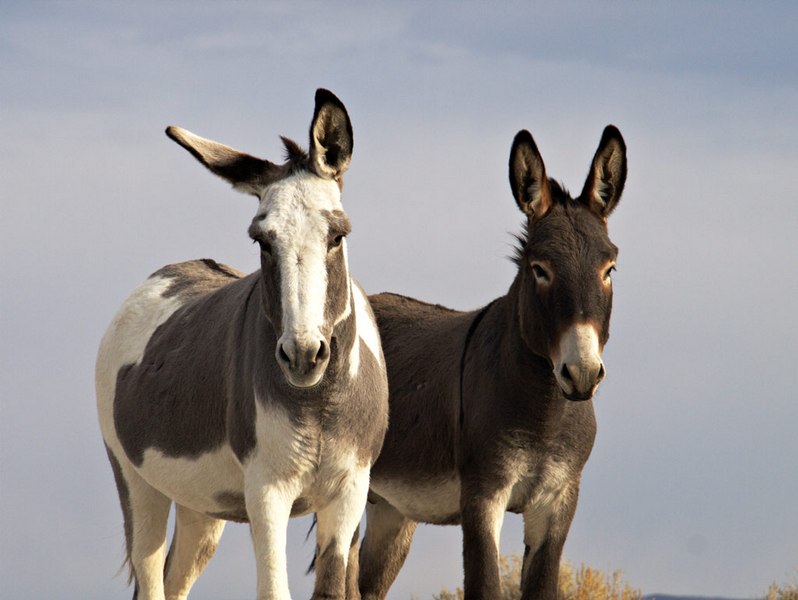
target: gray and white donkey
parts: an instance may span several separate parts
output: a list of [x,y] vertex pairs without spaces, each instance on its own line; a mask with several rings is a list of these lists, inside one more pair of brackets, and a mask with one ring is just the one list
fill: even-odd
[[[351,226],[341,204],[342,176],[350,162],[353,145],[352,127],[345,107],[330,91],[316,91],[309,155],[291,140],[283,139],[288,161],[279,166],[171,126],[166,134],[239,191],[257,196],[259,204],[248,234],[260,247],[261,268],[249,276],[208,259],[169,265],[155,272],[126,299],[101,341],[96,368],[97,405],[101,430],[116,480],[124,516],[127,556],[138,600],[184,599],[215,550],[226,520],[249,522],[257,561],[257,598],[289,598],[286,564],[286,530],[289,517],[315,512],[318,520],[314,598],[344,598],[347,586],[357,595],[356,581],[345,581],[351,543],[366,502],[370,468],[380,452],[387,425],[387,379],[378,331],[366,295],[349,275],[346,238]],[[167,517],[173,502],[176,507],[175,533],[166,555]]]

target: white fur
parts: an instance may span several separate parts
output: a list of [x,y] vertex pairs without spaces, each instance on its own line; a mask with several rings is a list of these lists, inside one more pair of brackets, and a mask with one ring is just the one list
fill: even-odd
[[380,366],[383,367],[383,359],[379,334],[375,323],[369,311],[366,297],[360,286],[355,283],[353,293],[357,333],[349,355],[349,373],[351,378],[356,377],[360,362],[360,340],[363,341]]
[[275,232],[274,246],[281,257],[281,272],[283,323],[283,330],[304,333],[320,329],[324,322],[324,310],[327,277],[325,264],[328,234],[328,223],[320,211],[341,209],[339,188],[336,183],[306,172],[302,172],[267,187],[259,211],[267,214],[267,218],[259,223],[264,232]]
[[[272,240],[272,246],[280,258],[281,303],[282,311],[282,334],[277,344],[291,348],[310,347],[324,338],[327,279],[326,260],[329,229],[327,220],[320,211],[342,210],[338,184],[307,172],[300,172],[267,187],[260,202],[259,213],[267,216],[258,223],[265,237]],[[323,375],[323,370],[317,374],[319,380]]]
[[384,365],[383,364],[381,345],[379,334],[376,324],[369,313],[368,301],[363,291],[358,285],[355,285],[354,296],[358,327],[358,335],[365,343],[380,366]]
[[[572,478],[572,473],[566,464],[551,460],[547,460],[539,471],[538,475],[532,479],[520,483],[515,487],[527,486],[532,482],[536,483],[534,495],[530,498],[524,511],[524,540],[526,545],[530,547],[530,556],[533,556],[543,542],[550,525],[551,517],[556,511],[563,492]],[[514,489],[514,494],[518,490]]]
[[451,477],[443,478],[434,481],[419,483],[402,481],[398,478],[372,479],[371,487],[379,495],[385,498],[401,513],[407,517],[419,521],[431,523],[445,523],[449,521],[460,513],[460,502],[461,486],[459,477],[452,475]]
[[251,525],[257,570],[257,598],[289,599],[290,595],[288,585],[286,557],[286,530],[293,502],[299,497],[309,478],[315,463],[306,442],[298,435],[285,411],[272,405],[266,408],[259,397],[256,401],[256,438],[258,442],[254,452],[247,460],[245,466],[245,497],[247,510]]
[[167,523],[171,501],[165,496],[153,488],[136,473],[128,461],[120,461],[128,488],[131,512],[134,516],[134,532],[130,554],[131,562],[137,565],[137,584],[139,588],[138,600],[163,600],[164,595],[163,569],[165,557]]
[[343,254],[344,263],[346,275],[346,298],[348,299],[344,311],[335,318],[335,326],[347,319],[350,315],[352,311],[351,300],[351,292],[353,283],[349,274],[348,247],[347,240],[343,238],[342,242],[341,251]]
[[488,513],[486,517],[491,528],[491,532],[494,542],[497,555],[499,554],[500,548],[500,542],[501,530],[508,502],[512,489],[508,487],[500,490],[497,496],[492,499],[487,508]]
[[168,289],[170,282],[169,278],[154,277],[147,280],[136,289],[122,305],[106,331],[99,348],[96,367],[96,385],[98,413],[101,430],[107,444],[119,457],[121,450],[113,425],[113,405],[117,375],[121,367],[128,364],[139,364],[143,357],[147,343],[157,328],[164,322],[180,307],[181,303],[178,297],[165,298],[161,295]]
[[338,485],[337,494],[324,507],[317,509],[318,528],[317,533],[317,545],[320,557],[333,543],[335,553],[343,558],[344,566],[348,561],[349,549],[352,537],[362,517],[367,498],[369,487],[369,476],[371,464],[361,465],[353,453],[344,464],[348,463]]
[[[554,373],[558,383],[565,393],[586,392],[595,388],[598,383],[595,378],[603,364],[602,360],[598,334],[595,325],[588,323],[578,323],[569,328],[562,336],[558,347],[553,354]],[[568,366],[572,381],[563,377],[562,373],[564,365]]]
[[195,458],[176,458],[167,456],[152,447],[145,450],[143,464],[137,469],[149,483],[178,503],[198,512],[209,514],[224,512],[228,507],[219,504],[216,499],[218,495],[232,492],[243,493],[244,487],[244,476],[242,468],[231,448],[226,444],[216,450],[204,453]]
[[318,544],[322,552],[331,543],[335,543],[337,552],[346,563],[351,538],[362,514],[368,489],[370,463],[360,464],[354,452],[336,453],[335,446],[315,435],[303,435],[296,429],[283,409],[264,403],[259,399],[257,403],[256,432],[258,443],[256,450],[246,463],[245,495],[248,514],[252,527],[258,573],[258,598],[289,598],[285,552],[287,523],[294,501],[301,497],[309,501],[307,512],[317,511],[319,526],[317,536]]

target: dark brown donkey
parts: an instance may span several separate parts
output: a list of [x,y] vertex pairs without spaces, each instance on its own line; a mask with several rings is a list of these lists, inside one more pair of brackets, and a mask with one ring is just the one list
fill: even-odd
[[606,372],[600,355],[608,338],[612,296],[611,275],[618,251],[608,237],[606,221],[621,196],[626,176],[626,147],[619,130],[609,125],[604,132],[580,197],[574,199],[555,181],[548,179],[539,151],[527,130],[517,134],[512,147],[509,166],[512,191],[527,220],[515,258],[519,269],[508,293],[477,312],[460,312],[390,293],[370,297],[378,321],[388,368],[390,392],[390,426],[380,457],[372,469],[367,529],[360,555],[360,589],[364,599],[384,598],[404,561],[417,523],[462,524],[465,599],[500,599],[499,536],[505,510],[523,514],[525,551],[522,579],[523,599],[556,599],[560,556],[576,506],[581,471],[592,449],[596,428],[591,398]]

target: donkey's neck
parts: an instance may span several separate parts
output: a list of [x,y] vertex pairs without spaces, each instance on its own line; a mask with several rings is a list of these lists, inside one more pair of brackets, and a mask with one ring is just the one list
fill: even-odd
[[519,299],[517,278],[508,294],[494,301],[484,318],[484,331],[488,332],[483,341],[492,347],[493,356],[497,358],[493,367],[497,380],[509,396],[525,403],[545,404],[550,407],[562,405],[565,401],[555,379],[549,359],[541,355],[530,347],[522,334],[518,306]]

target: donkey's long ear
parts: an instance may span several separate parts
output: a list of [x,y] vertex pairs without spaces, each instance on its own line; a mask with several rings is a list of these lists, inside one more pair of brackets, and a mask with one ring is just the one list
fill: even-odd
[[166,129],[166,135],[189,151],[194,157],[211,171],[231,183],[236,190],[255,195],[259,197],[264,187],[272,183],[279,174],[279,167],[268,161],[254,157],[217,142],[205,139],[179,127],[171,126]]
[[509,175],[512,192],[520,209],[531,218],[537,220],[546,215],[552,204],[550,190],[544,164],[537,147],[530,133],[526,130],[520,130],[514,139],[509,160]]
[[600,143],[593,160],[580,200],[602,219],[606,219],[616,206],[621,196],[625,183],[627,172],[626,145],[620,132],[614,125],[608,125],[604,130]]
[[351,123],[345,107],[341,101],[330,91],[321,88],[316,91],[314,116],[310,128],[310,169],[321,177],[339,180],[348,167],[351,159],[353,148],[353,132]]

